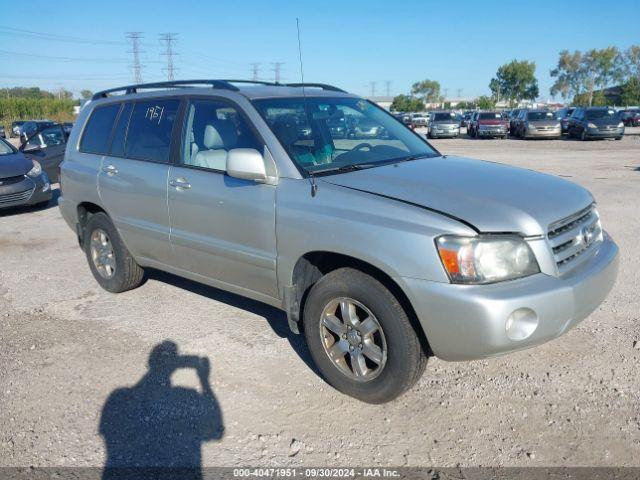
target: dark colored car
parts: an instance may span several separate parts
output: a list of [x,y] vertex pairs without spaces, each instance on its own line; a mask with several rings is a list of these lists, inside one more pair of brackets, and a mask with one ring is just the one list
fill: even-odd
[[40,206],[49,203],[52,197],[50,181],[47,175],[37,161],[28,158],[5,140],[0,138],[0,209],[5,208],[28,205]]
[[556,112],[556,118],[560,121],[561,127],[561,131],[563,135],[568,133],[568,128],[569,118],[573,113],[575,111],[575,107],[566,107],[561,109]]
[[624,124],[626,126],[640,126],[640,109],[628,109],[619,111],[620,119]]
[[603,107],[589,107],[587,108],[576,108],[569,120],[568,125],[568,135],[583,140],[594,138],[615,138],[617,141],[623,138],[625,127],[618,114],[613,108]]
[[516,126],[518,118],[520,114],[524,109],[515,109],[511,110],[508,116],[509,126],[509,132],[510,134],[515,136],[517,130]]
[[16,137],[20,137],[20,136],[22,132],[22,125],[26,122],[24,121],[15,121],[11,123],[10,137],[12,138]]
[[460,129],[460,121],[458,117],[454,112],[433,112],[431,115],[431,119],[429,124],[428,137],[431,138],[442,138],[440,137],[454,138],[458,137]]
[[21,127],[21,132],[20,136],[22,143],[39,131],[43,130],[55,124],[56,123],[51,121],[45,120],[38,120],[34,121],[26,121]]
[[69,122],[65,122],[61,124],[65,133],[67,137],[69,136],[73,127],[73,123]]
[[6,135],[4,125],[0,125],[0,138],[6,138]]
[[59,124],[52,124],[51,126],[37,132],[27,139],[20,147],[20,151],[32,159],[37,161],[46,173],[52,183],[57,183],[59,180],[59,168],[64,156],[68,136],[65,132],[63,126]]
[[509,123],[507,119],[503,117],[502,113],[497,111],[491,111],[487,112],[479,112],[474,119],[473,124],[473,131],[472,136],[476,138],[485,137],[499,137],[505,139],[508,137]]

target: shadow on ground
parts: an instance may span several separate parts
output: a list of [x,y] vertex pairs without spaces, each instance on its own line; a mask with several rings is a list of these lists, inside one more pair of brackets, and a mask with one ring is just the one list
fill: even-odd
[[[202,479],[201,447],[203,443],[221,439],[224,432],[223,418],[220,406],[209,384],[210,367],[208,358],[180,355],[176,344],[168,340],[155,346],[149,356],[147,373],[133,386],[115,389],[109,396],[102,409],[99,431],[105,442],[107,455],[103,476],[103,480],[122,479],[166,479],[170,478],[191,479]],[[200,390],[171,386],[171,374],[179,369],[194,369],[200,381]]]

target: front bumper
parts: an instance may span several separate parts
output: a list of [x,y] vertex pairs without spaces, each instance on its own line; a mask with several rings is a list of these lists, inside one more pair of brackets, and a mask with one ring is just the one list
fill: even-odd
[[624,127],[618,128],[609,130],[591,129],[586,129],[585,138],[614,138],[618,137],[623,136],[625,131]]
[[50,201],[52,197],[50,182],[45,172],[35,178],[25,176],[22,181],[8,185],[0,186],[0,209],[34,205]]
[[[522,279],[487,285],[460,285],[405,278],[400,279],[404,285],[434,354],[444,360],[455,361],[485,358],[531,347],[558,337],[592,313],[604,300],[614,285],[618,269],[618,248],[607,235],[598,251],[588,260],[561,277],[538,274]],[[538,325],[529,336],[521,340],[512,340],[507,331],[507,321],[512,313],[527,308],[535,313]]]
[[551,130],[527,129],[525,131],[525,138],[559,138],[562,136],[562,132],[561,127],[557,129]]
[[506,128],[498,129],[484,129],[478,128],[477,131],[479,136],[488,137],[496,137],[503,136],[507,135],[507,130]]

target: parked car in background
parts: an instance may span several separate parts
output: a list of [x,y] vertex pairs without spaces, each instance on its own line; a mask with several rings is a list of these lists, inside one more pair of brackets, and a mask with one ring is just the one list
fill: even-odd
[[[61,215],[77,236],[95,280],[104,289],[116,294],[142,285],[146,268],[160,269],[267,303],[286,312],[290,329],[304,334],[311,356],[323,378],[340,391],[369,403],[387,403],[411,387],[423,374],[429,352],[446,360],[467,360],[490,357],[544,343],[574,327],[600,305],[614,285],[618,269],[617,246],[604,231],[591,193],[565,179],[497,163],[441,155],[421,136],[407,130],[382,109],[334,87],[267,84],[258,89],[220,80],[199,82],[208,88],[189,88],[186,82],[142,85],[98,93],[80,113],[62,164],[63,191],[59,201]],[[348,111],[363,124],[376,124],[391,135],[372,143],[344,141],[339,148],[326,133],[326,121],[338,111]],[[291,115],[302,113],[313,132],[310,139],[300,139]],[[234,124],[220,118],[231,109],[237,112]],[[287,371],[278,378],[285,383]]]
[[476,111],[471,114],[471,115],[467,123],[467,135],[472,137],[477,126],[477,119],[480,112]]
[[640,126],[640,109],[634,108],[630,109],[627,109],[619,111],[620,119],[624,124],[626,126]]
[[445,111],[443,112],[432,112],[428,130],[428,138],[454,138],[458,137],[460,130],[460,122],[457,115],[452,112]]
[[381,124],[373,122],[366,118],[359,118],[349,136],[351,138],[357,139],[374,138],[382,138],[385,134],[385,129]]
[[39,131],[49,127],[55,124],[55,122],[48,120],[36,120],[34,121],[25,121],[23,125],[20,127],[21,129],[20,137],[22,142],[25,142],[28,138],[32,136]]
[[556,118],[560,121],[561,125],[561,131],[563,135],[568,134],[568,128],[569,118],[573,113],[575,111],[575,107],[566,107],[556,111]]
[[21,136],[22,130],[21,128],[25,121],[15,121],[11,123],[10,137],[13,138],[18,138]]
[[343,139],[348,137],[348,130],[347,123],[344,116],[340,116],[328,119],[327,122],[331,136],[335,138]]
[[0,209],[21,206],[42,206],[48,204],[52,197],[51,186],[48,177],[38,162],[27,157],[4,139],[0,139]]
[[515,136],[519,137],[523,139],[538,138],[558,139],[562,137],[560,121],[556,117],[553,112],[546,110],[522,110],[516,122],[515,131]]
[[6,138],[6,134],[4,125],[0,125],[0,138]]
[[470,120],[474,112],[470,111],[463,113],[461,121],[461,126],[464,127],[468,127]]
[[605,107],[580,107],[575,109],[568,122],[568,135],[583,140],[599,138],[613,138],[620,141],[624,135],[625,127],[618,114],[613,108]]
[[491,111],[487,112],[479,112],[477,118],[474,122],[473,135],[476,138],[485,137],[483,138],[494,137],[499,137],[505,139],[508,137],[509,127],[509,123],[507,119],[505,119],[501,113],[497,111]]
[[59,168],[64,156],[68,135],[66,134],[62,125],[54,123],[48,127],[38,131],[29,137],[20,147],[20,151],[29,158],[38,162],[46,173],[51,183],[57,183],[59,180]]
[[520,114],[524,109],[514,109],[512,110],[511,110],[507,118],[508,118],[509,124],[509,132],[510,134],[515,136],[517,120]]
[[412,115],[411,120],[411,122],[414,128],[428,127],[430,119],[430,114],[421,112],[422,113],[417,113]]
[[69,122],[65,122],[61,124],[66,135],[69,136],[73,127],[73,123]]

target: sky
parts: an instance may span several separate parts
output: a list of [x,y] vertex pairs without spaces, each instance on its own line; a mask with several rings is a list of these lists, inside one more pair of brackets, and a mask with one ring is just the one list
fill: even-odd
[[140,54],[143,82],[166,80],[166,58],[159,36],[163,33],[176,33],[175,54],[176,78],[252,78],[251,63],[259,63],[259,79],[274,80],[274,62],[281,62],[281,82],[297,82],[301,79],[296,26],[299,17],[304,77],[307,82],[330,83],[357,94],[371,96],[374,81],[376,95],[408,93],[412,83],[425,79],[439,80],[443,95],[470,98],[489,93],[488,84],[499,66],[514,59],[534,61],[542,99],[550,98],[549,89],[554,80],[549,75],[563,49],[582,51],[614,45],[622,49],[640,42],[640,0],[521,1],[517,0],[447,1],[364,0],[316,1],[223,0],[170,2],[154,1],[50,1],[31,0],[25,8],[4,8],[0,20],[0,87],[33,86],[54,90],[63,87],[77,93],[82,89],[96,90],[133,83],[131,44],[125,38],[126,32],[142,32]]

